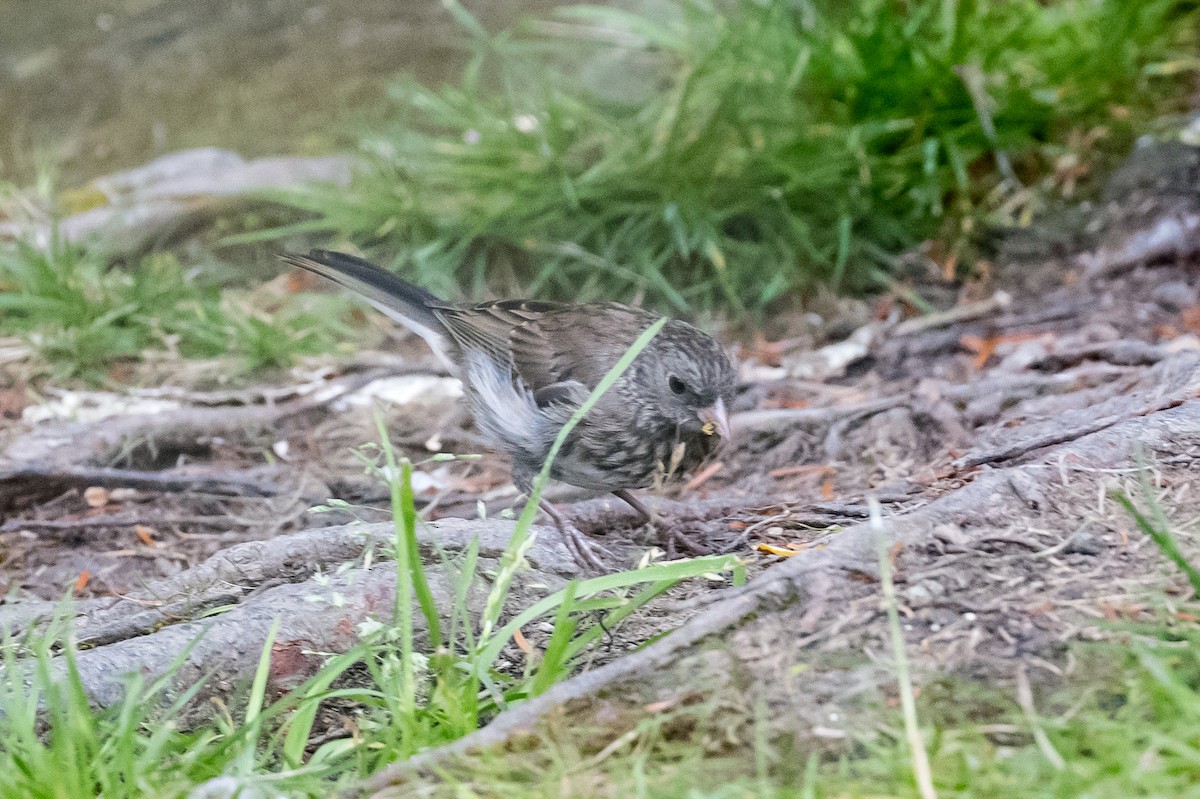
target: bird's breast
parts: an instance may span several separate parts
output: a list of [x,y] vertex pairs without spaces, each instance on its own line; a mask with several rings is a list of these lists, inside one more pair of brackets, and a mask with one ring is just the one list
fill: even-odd
[[552,468],[552,474],[557,479],[580,487],[608,491],[624,488],[645,488],[692,470],[712,453],[713,438],[699,434],[688,434],[672,425],[662,425],[648,428],[640,426],[620,429],[605,429],[581,423],[573,435],[569,437]]

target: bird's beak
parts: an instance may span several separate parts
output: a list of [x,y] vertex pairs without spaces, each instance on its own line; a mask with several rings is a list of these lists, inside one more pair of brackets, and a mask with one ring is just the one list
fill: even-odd
[[731,439],[731,429],[726,409],[722,399],[718,399],[712,407],[699,410],[698,415],[703,424],[702,431],[707,435],[718,434],[722,439],[727,441]]

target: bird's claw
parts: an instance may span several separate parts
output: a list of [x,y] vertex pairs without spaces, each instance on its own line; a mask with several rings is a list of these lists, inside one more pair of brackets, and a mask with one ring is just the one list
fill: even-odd
[[596,545],[587,539],[582,532],[551,505],[543,500],[541,506],[554,522],[562,538],[564,545],[571,554],[576,563],[583,569],[603,573],[609,569],[596,553],[597,549]]
[[711,554],[715,551],[712,546],[699,543],[689,536],[675,529],[667,529],[661,534],[664,540],[667,560],[673,560],[676,556],[676,547],[677,543],[680,549],[685,551],[692,556],[702,556]]
[[582,568],[602,572],[608,571],[607,567],[597,554],[598,547],[590,541],[573,525],[568,522],[559,526],[559,531],[567,548],[571,553],[577,564]]

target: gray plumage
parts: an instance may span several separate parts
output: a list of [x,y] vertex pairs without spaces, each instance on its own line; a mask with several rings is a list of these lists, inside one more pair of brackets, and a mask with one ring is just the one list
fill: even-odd
[[[286,263],[317,273],[365,296],[374,306],[422,336],[463,380],[469,407],[480,430],[512,459],[514,483],[527,493],[561,427],[640,334],[660,317],[644,310],[616,303],[571,304],[526,300],[505,300],[465,306],[447,302],[365,261],[347,254],[316,250],[307,255],[284,255]],[[624,490],[649,487],[672,462],[680,473],[696,466],[729,433],[727,411],[733,399],[737,374],[729,357],[714,339],[689,324],[671,319],[572,432],[551,468],[554,479],[589,489],[613,491],[642,509]]]

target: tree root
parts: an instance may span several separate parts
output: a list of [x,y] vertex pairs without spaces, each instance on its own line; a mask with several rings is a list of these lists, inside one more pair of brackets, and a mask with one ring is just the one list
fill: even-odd
[[[124,596],[86,600],[75,605],[74,635],[83,646],[99,647],[150,633],[167,625],[186,622],[215,607],[248,602],[266,586],[305,581],[316,574],[362,558],[369,549],[378,552],[394,543],[394,527],[389,523],[313,529],[260,541],[245,542],[222,550],[200,564]],[[472,538],[479,538],[481,558],[499,558],[512,532],[513,522],[448,519],[419,526],[418,537],[426,562],[439,563],[440,553],[461,550]],[[527,557],[534,569],[547,574],[569,577],[576,574],[576,566],[555,535],[539,536]],[[39,603],[39,610],[20,621],[13,612],[7,622],[17,630],[50,620],[58,606]]]
[[[455,742],[392,765],[363,784],[361,791],[379,798],[403,795],[403,783],[412,776],[432,773],[459,756],[531,734],[553,714],[586,697],[631,697],[642,702],[645,694],[634,689],[639,683],[661,686],[693,684],[686,673],[697,656],[703,658],[702,642],[715,636],[724,637],[755,614],[783,614],[775,626],[812,632],[832,610],[844,604],[853,592],[848,576],[877,574],[877,533],[866,523],[842,531],[823,548],[810,550],[775,566],[743,588],[729,590],[725,599],[706,609],[670,635],[637,652],[551,688],[547,693],[502,713],[486,727]],[[1052,462],[1069,461],[1075,468],[1108,469],[1126,467],[1131,461],[1132,442],[1141,441],[1148,449],[1169,448],[1187,440],[1200,440],[1200,399],[1166,401],[1137,415],[1118,420],[1045,453],[1039,462],[986,472],[957,490],[908,514],[887,518],[884,531],[888,545],[926,542],[936,530],[974,519],[978,537],[988,536],[988,519],[1003,520],[1028,510],[1029,497],[1014,489],[1014,484],[1045,482],[1045,470]]]
[[1145,416],[1174,407],[1200,394],[1200,355],[1188,352],[1170,356],[1139,375],[1135,385],[1127,387],[1107,385],[1088,391],[1075,392],[1053,408],[1053,413],[1019,428],[1030,432],[1016,441],[996,446],[981,446],[954,461],[951,467],[956,473],[982,465],[1015,459],[1044,448],[1069,442],[1135,418]]
[[[79,610],[72,633],[83,648],[76,656],[78,675],[92,704],[104,708],[121,701],[128,683],[121,677],[135,671],[148,682],[170,674],[173,688],[168,698],[203,680],[204,694],[191,702],[192,714],[203,714],[203,699],[218,696],[229,701],[254,673],[269,628],[277,621],[281,625],[273,649],[269,685],[281,691],[312,675],[324,663],[324,653],[345,651],[359,641],[358,626],[370,618],[389,623],[395,599],[395,565],[374,559],[374,567],[336,568],[362,558],[367,550],[380,550],[395,539],[391,523],[311,530],[266,541],[249,542],[226,549],[200,565],[125,597],[90,601],[69,610]],[[494,569],[513,531],[513,522],[449,520],[424,526],[418,534],[424,559],[437,564],[426,569],[431,588],[441,608],[451,607],[456,587],[452,569],[438,553],[460,549],[478,538],[481,570]],[[577,567],[556,536],[540,535],[527,555],[535,570],[524,574],[543,593],[577,574]],[[29,626],[46,621],[56,608],[50,603],[36,603],[37,614],[21,621],[12,613],[8,619]],[[468,594],[468,608],[481,611],[487,588],[477,583]],[[314,576],[324,569],[335,573],[318,579]],[[54,673],[61,675],[66,664],[59,662]]]
[[109,469],[113,464],[161,460],[162,453],[190,452],[206,447],[211,441],[250,430],[270,428],[295,415],[315,410],[379,377],[378,371],[354,375],[330,385],[326,390],[280,404],[233,407],[190,408],[154,414],[131,415],[107,420],[102,424],[61,423],[41,425],[10,443],[0,458],[0,511],[9,508],[17,495],[59,490],[62,485],[109,485],[171,491],[201,490],[216,493],[268,496],[275,493],[268,484],[224,475],[198,477],[169,471]]

